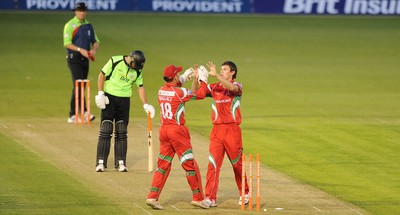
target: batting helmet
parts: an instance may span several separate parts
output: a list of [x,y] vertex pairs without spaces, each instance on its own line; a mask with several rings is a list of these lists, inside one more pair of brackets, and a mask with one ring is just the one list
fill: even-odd
[[[130,53],[130,56],[132,60],[131,63],[131,67],[137,70],[139,70],[143,69],[145,61],[145,56],[143,52],[139,50],[135,50]],[[133,62],[133,66],[132,64]]]

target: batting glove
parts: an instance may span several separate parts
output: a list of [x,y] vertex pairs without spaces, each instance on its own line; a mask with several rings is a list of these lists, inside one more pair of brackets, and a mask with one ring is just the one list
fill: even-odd
[[183,84],[188,81],[193,79],[193,76],[194,70],[192,67],[188,69],[180,76],[179,77],[180,82]]
[[150,117],[153,118],[154,118],[155,112],[155,110],[153,106],[146,103],[146,104],[143,105],[144,110],[146,113],[150,113]]
[[200,65],[198,69],[199,79],[198,78],[199,84],[201,80],[202,81],[206,83],[207,83],[209,74],[208,70],[202,65]]
[[201,82],[203,82],[207,84],[208,80],[208,78],[204,75],[200,75],[198,79],[199,84]]
[[97,107],[101,109],[105,109],[106,105],[109,104],[109,100],[107,96],[105,96],[103,91],[99,91],[98,93],[99,94],[95,96],[95,100]]

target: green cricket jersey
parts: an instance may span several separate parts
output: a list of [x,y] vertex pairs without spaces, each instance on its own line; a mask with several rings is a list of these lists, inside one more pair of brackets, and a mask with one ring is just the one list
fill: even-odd
[[[77,46],[83,48],[87,50],[91,49],[90,45],[95,43],[96,42],[100,42],[97,36],[91,23],[87,20],[86,19],[81,22],[76,16],[75,17],[65,24],[63,33],[64,37],[63,41],[64,45],[65,46],[72,43]],[[68,50],[68,54],[70,54],[71,50]]]
[[122,97],[131,97],[132,93],[132,87],[134,83],[139,87],[143,86],[142,70],[137,71],[129,67],[129,65],[125,62],[124,58],[125,56],[122,55],[118,56],[113,56],[105,65],[102,69],[103,74],[107,77],[104,86],[104,92],[115,96]]

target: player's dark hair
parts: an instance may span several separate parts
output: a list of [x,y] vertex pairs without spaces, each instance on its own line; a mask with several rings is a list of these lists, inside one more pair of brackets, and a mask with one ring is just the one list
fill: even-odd
[[164,76],[163,79],[168,83],[172,82],[174,78],[170,78],[166,76]]
[[238,72],[238,70],[236,64],[231,61],[224,61],[226,62],[222,63],[222,66],[226,65],[229,66],[231,71],[235,71],[234,76],[233,74],[233,79],[235,79]]

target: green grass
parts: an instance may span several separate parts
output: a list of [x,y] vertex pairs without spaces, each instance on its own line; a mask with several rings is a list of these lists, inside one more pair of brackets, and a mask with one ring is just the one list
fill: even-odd
[[53,166],[38,156],[12,140],[0,134],[0,159],[1,163],[0,168],[1,175],[0,180],[1,184],[0,191],[0,214],[126,214],[121,209],[108,202],[105,197],[101,198],[74,179]]
[[[239,70],[237,80],[243,83],[244,93],[242,101],[243,139],[246,152],[259,152],[264,164],[326,191],[339,198],[357,205],[375,214],[400,214],[400,83],[400,54],[398,50],[400,43],[400,19],[396,17],[324,16],[257,16],[148,14],[126,13],[121,14],[99,13],[89,13],[88,18],[93,23],[102,43],[95,63],[91,64],[90,79],[94,81],[101,68],[111,55],[126,54],[135,49],[143,49],[147,58],[144,77],[150,103],[157,104],[156,91],[163,83],[161,75],[164,67],[170,63],[187,67],[195,63],[204,64],[210,60],[218,64],[226,60],[232,60],[237,63]],[[2,67],[2,76],[0,116],[4,118],[20,118],[67,117],[69,96],[71,88],[70,77],[64,57],[65,51],[62,46],[62,25],[71,18],[72,13],[0,13],[0,25],[4,31],[0,40],[0,63]],[[211,128],[210,115],[210,100],[187,103],[187,119],[189,128],[206,136]],[[142,110],[134,93],[133,107]],[[133,117],[142,117],[137,110],[132,110]],[[29,194],[21,192],[22,198],[28,198]],[[93,97],[96,90],[93,86]],[[37,204],[45,205],[44,201]]]

